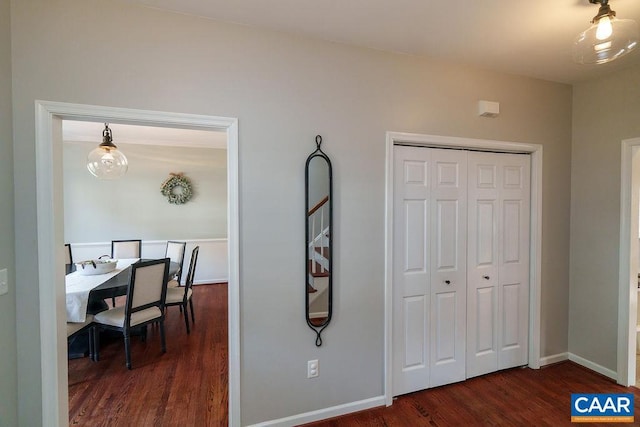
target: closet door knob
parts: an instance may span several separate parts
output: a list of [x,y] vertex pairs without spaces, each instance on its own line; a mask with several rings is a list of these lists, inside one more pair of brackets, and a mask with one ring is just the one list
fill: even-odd
[[485,275],[484,274],[483,279],[488,280],[491,278],[487,275]]
[[452,283],[450,282],[452,281],[448,280],[443,281],[445,282],[445,284],[449,285]]

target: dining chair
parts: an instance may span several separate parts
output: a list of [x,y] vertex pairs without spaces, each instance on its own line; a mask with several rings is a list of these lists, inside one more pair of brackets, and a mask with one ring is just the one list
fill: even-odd
[[197,245],[192,252],[190,263],[184,287],[178,288],[168,288],[165,303],[165,307],[174,306],[180,306],[184,316],[187,333],[189,334],[190,330],[187,306],[190,307],[192,322],[195,324],[194,310],[193,305],[193,293],[192,289],[199,249]]
[[92,361],[97,361],[96,357],[95,344],[95,329],[94,316],[88,313],[84,322],[67,322],[67,337],[68,341],[73,339],[82,333],[89,331],[89,355]]
[[172,262],[179,264],[179,268],[175,275],[169,279],[168,287],[176,287],[180,286],[180,284],[185,254],[186,242],[171,241],[167,241],[165,253],[165,257],[170,258]]
[[72,253],[71,245],[69,244],[65,244],[65,274],[68,274],[74,271],[75,271],[75,266],[72,264],[74,263]]
[[68,265],[73,264],[73,258],[72,254],[71,245],[69,244],[65,244],[65,265]]
[[111,245],[111,257],[115,259],[126,259],[141,258],[141,240],[112,240]]
[[[130,259],[141,258],[141,240],[137,240],[112,240],[111,245],[111,258],[116,259]],[[115,296],[111,297],[113,308],[116,305]]]
[[113,308],[99,313],[94,316],[94,321],[97,329],[95,339],[95,360],[99,360],[99,330],[115,330],[121,332],[124,338],[126,363],[127,370],[132,368],[131,360],[130,341],[131,331],[135,329],[142,329],[144,339],[147,324],[155,323],[159,325],[162,352],[166,353],[166,347],[164,323],[164,308],[167,289],[167,283],[170,258],[142,261],[132,264],[130,278],[127,290],[125,305]]

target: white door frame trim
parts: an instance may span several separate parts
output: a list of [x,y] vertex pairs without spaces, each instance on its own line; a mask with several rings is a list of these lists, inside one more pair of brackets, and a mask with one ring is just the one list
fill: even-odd
[[530,267],[529,324],[529,368],[540,369],[540,315],[541,287],[542,223],[542,171],[543,147],[539,144],[534,144],[440,136],[395,132],[387,132],[386,136],[385,221],[385,310],[384,321],[385,325],[384,352],[385,401],[388,407],[393,402],[392,379],[392,334],[393,326],[392,322],[393,240],[393,182],[394,170],[393,145],[403,143],[419,146],[447,148],[461,148],[507,152],[527,153],[531,155],[531,194]]
[[[617,366],[617,383],[626,386],[635,385],[636,369],[636,339],[637,311],[638,298],[637,293],[638,273],[632,273],[632,265],[638,266],[638,260],[631,260],[631,253],[638,254],[638,236],[636,227],[632,227],[633,223],[632,212],[637,213],[637,209],[632,209],[633,189],[633,160],[634,150],[640,148],[640,138],[622,140],[621,157],[621,186],[620,209],[620,237],[618,319]],[[635,228],[635,237],[633,232]]]
[[64,103],[35,100],[36,183],[38,242],[38,268],[40,319],[40,342],[42,386],[42,426],[68,426],[68,384],[66,336],[66,319],[59,313],[65,313],[64,273],[62,269],[63,223],[61,191],[54,191],[62,188],[62,158],[61,123],[62,119],[93,121],[104,121],[144,125],[154,125],[227,131],[228,203],[228,234],[229,272],[228,293],[229,315],[228,320],[229,338],[229,426],[240,426],[240,327],[239,254],[238,119],[231,118]]

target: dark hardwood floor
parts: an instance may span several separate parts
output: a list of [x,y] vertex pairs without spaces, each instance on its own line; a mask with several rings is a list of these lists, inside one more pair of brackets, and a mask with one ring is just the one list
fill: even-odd
[[227,284],[222,284],[194,286],[195,325],[191,325],[191,334],[187,335],[182,314],[177,307],[170,307],[167,311],[166,323],[167,353],[161,353],[158,327],[149,327],[146,342],[141,342],[140,337],[132,337],[132,371],[127,370],[125,365],[124,344],[122,337],[101,338],[100,361],[96,363],[86,358],[69,360],[69,425],[91,426],[226,426],[228,422],[228,393]]
[[[86,358],[69,361],[69,425],[89,426],[227,426],[228,420],[227,285],[206,285],[194,287],[196,322],[190,335],[186,334],[183,318],[177,307],[169,308],[167,318],[167,354],[161,354],[157,328],[149,328],[146,344],[136,337],[132,341],[133,370],[129,371],[125,367],[123,342],[121,337],[102,340],[100,361],[95,363]],[[382,407],[307,425],[312,427],[419,426],[570,426],[570,393],[635,393],[635,425],[640,425],[640,389],[619,387],[611,380],[571,362],[563,362],[537,370],[518,368],[482,376],[459,383],[397,397],[391,407]]]
[[[475,378],[463,382],[399,396],[390,407],[382,407],[307,425],[307,427],[416,426],[563,426],[579,425],[570,421],[571,393],[634,393],[635,425],[640,425],[640,390],[634,387],[626,388],[618,385],[609,379],[569,361],[534,370],[523,368],[516,368]],[[590,423],[586,425],[612,426],[612,423]]]

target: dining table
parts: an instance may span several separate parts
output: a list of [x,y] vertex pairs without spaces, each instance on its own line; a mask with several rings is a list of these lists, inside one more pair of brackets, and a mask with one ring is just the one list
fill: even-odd
[[[84,275],[76,269],[74,264],[66,266],[65,286],[66,292],[66,304],[67,322],[84,322],[87,314],[96,314],[110,308],[104,299],[126,295],[131,275],[131,265],[138,261],[147,261],[151,259],[118,259],[116,268],[112,272],[94,275]],[[88,339],[81,334],[69,347],[69,358],[86,356],[88,348]],[[172,278],[180,269],[180,263],[170,261],[168,279]]]

